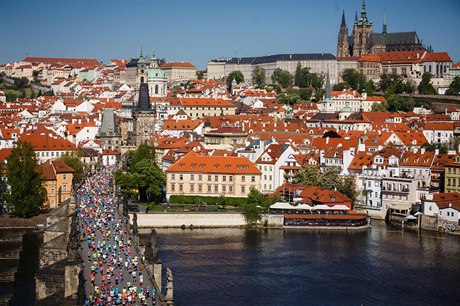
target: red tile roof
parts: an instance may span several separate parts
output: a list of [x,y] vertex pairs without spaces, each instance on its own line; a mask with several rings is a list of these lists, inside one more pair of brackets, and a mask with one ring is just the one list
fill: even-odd
[[160,69],[180,68],[190,68],[195,69],[195,66],[192,64],[188,62],[167,62],[169,63],[162,64],[160,67]]
[[186,172],[191,173],[208,173],[231,174],[251,174],[260,175],[261,173],[254,163],[245,157],[227,156],[206,156],[198,154],[192,151],[181,158],[168,168],[165,172],[172,173],[170,172],[182,173]]

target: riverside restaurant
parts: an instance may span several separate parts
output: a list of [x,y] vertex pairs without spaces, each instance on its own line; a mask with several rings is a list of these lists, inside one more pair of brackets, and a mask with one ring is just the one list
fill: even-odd
[[346,229],[351,228],[368,228],[368,216],[365,214],[360,214],[352,210],[347,205],[327,205],[323,204],[319,205],[311,205],[303,204],[293,205],[283,202],[278,202],[270,206],[270,212],[274,214],[283,214],[284,218],[283,223],[284,227],[290,227],[323,228]]

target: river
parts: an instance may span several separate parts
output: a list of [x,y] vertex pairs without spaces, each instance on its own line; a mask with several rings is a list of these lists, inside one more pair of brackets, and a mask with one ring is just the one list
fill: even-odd
[[457,288],[460,283],[460,236],[451,236],[424,231],[420,233],[386,226],[383,222],[373,221],[371,229],[358,232],[335,232],[273,229],[265,230],[225,229],[158,229],[158,253],[164,264],[172,269],[174,277],[174,299],[177,305],[460,305],[460,295]]

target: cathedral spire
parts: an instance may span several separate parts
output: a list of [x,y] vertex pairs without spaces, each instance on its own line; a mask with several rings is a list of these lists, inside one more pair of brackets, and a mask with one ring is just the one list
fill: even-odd
[[345,17],[344,10],[343,11],[342,18],[341,27],[346,27]]
[[367,16],[365,0],[362,1],[362,6],[360,19],[360,23],[363,24],[367,24],[368,18],[367,20]]
[[358,23],[357,11],[355,11],[355,15],[354,24],[357,25]]
[[382,34],[387,34],[387,23],[386,16],[386,12],[384,12],[384,18],[383,25]]

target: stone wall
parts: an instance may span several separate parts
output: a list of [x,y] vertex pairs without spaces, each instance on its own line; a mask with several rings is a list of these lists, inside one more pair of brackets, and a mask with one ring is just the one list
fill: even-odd
[[[137,214],[137,223],[140,228],[144,228],[153,227],[157,228],[172,227],[180,227],[184,224],[187,228],[191,225],[194,227],[238,227],[245,226],[246,222],[243,215],[239,213],[156,213],[152,214]],[[269,226],[283,226],[283,215],[263,215],[261,222],[263,223],[266,218]]]

